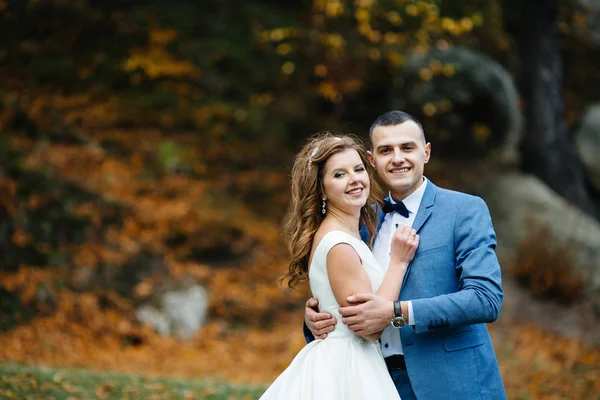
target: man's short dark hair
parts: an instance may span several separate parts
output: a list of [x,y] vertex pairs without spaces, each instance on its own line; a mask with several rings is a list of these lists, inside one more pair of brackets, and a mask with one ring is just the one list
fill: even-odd
[[416,118],[409,114],[405,112],[397,110],[393,110],[385,113],[379,116],[373,123],[370,128],[369,134],[369,138],[372,143],[373,133],[376,127],[381,126],[394,126],[402,123],[408,121],[412,121],[417,124],[421,132],[422,136],[423,142],[426,143],[425,137],[424,130],[420,122]]

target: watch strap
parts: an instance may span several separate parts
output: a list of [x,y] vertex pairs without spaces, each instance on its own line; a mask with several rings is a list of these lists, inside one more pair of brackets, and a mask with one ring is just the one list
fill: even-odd
[[395,301],[393,302],[394,308],[394,317],[403,317],[402,309],[401,308],[400,301]]

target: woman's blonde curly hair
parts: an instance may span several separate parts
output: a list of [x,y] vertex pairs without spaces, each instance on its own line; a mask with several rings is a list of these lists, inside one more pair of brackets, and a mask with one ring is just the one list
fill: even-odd
[[321,212],[321,200],[324,194],[323,185],[323,171],[326,161],[333,155],[347,149],[353,149],[357,151],[367,171],[370,181],[370,192],[365,206],[361,209],[360,226],[365,226],[368,232],[369,239],[368,244],[371,246],[376,229],[377,208],[373,205],[381,205],[382,191],[374,179],[374,170],[369,162],[366,151],[359,139],[349,135],[335,135],[328,132],[314,135],[296,156],[291,175],[291,198],[287,217],[284,224],[282,234],[290,252],[291,258],[288,271],[282,280],[289,279],[288,284],[291,288],[297,284],[308,279],[308,265],[315,234],[325,216]]

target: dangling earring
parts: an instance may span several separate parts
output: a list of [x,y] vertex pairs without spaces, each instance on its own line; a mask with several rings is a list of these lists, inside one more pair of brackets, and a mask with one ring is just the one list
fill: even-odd
[[322,207],[321,211],[324,216],[326,213],[326,199],[324,198],[322,198]]

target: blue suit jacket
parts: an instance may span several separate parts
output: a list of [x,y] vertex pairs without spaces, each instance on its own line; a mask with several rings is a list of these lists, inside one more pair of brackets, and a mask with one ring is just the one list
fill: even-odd
[[[398,330],[402,341],[408,375],[418,400],[471,399],[507,399],[486,323],[495,321],[499,314],[503,297],[500,268],[495,252],[496,238],[487,206],[482,199],[466,194],[439,188],[429,181],[413,225],[420,236],[420,244],[404,278],[400,300],[412,300],[415,325],[408,325]],[[383,221],[384,213],[379,212],[379,227]],[[307,340],[315,339],[306,328]],[[366,230],[360,233],[366,240]]]

